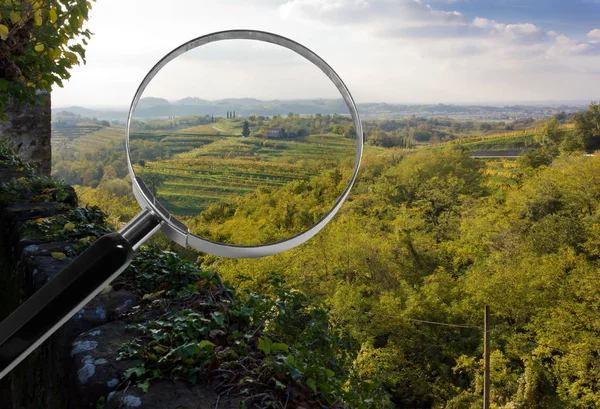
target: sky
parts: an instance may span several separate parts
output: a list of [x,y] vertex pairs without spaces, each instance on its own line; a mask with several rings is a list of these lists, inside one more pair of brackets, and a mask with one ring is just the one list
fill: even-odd
[[[87,25],[94,34],[87,48],[87,64],[73,68],[71,79],[53,92],[53,106],[124,107],[129,105],[138,86],[149,70],[166,54],[184,42],[212,32],[231,29],[253,29],[272,32],[299,42],[319,55],[340,75],[357,102],[418,103],[477,103],[583,101],[600,100],[600,0],[233,0],[96,0]],[[308,63],[296,58],[281,58],[276,52],[260,49],[255,55],[248,46],[237,44],[221,49],[197,48],[198,56],[189,55],[167,68],[178,75],[164,75],[163,85],[152,88],[168,100],[189,96],[215,100],[226,97],[290,98],[332,97],[332,88],[321,84],[320,73],[301,66]],[[295,83],[283,86],[286,79]]]

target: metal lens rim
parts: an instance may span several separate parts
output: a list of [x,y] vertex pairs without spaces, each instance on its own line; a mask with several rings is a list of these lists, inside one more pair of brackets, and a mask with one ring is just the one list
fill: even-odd
[[[160,60],[148,73],[138,88],[131,104],[126,125],[126,145],[128,166],[132,182],[133,191],[137,201],[143,209],[148,209],[163,220],[161,229],[166,235],[179,244],[191,247],[201,251],[219,256],[233,258],[244,258],[268,256],[296,247],[311,238],[323,228],[335,215],[347,197],[356,179],[360,165],[363,151],[363,135],[362,126],[356,105],[348,89],[340,77],[327,63],[311,50],[292,40],[273,33],[253,30],[227,30],[202,36],[187,42],[176,48]],[[317,66],[334,83],[344,100],[353,120],[356,132],[356,156],[354,170],[349,184],[331,210],[317,223],[307,230],[288,239],[274,243],[256,246],[240,246],[214,242],[189,233],[187,227],[180,222],[173,216],[153,197],[140,178],[136,177],[130,158],[130,128],[133,114],[142,95],[148,84],[163,67],[178,56],[188,51],[209,43],[226,40],[255,40],[275,44],[295,52]]]

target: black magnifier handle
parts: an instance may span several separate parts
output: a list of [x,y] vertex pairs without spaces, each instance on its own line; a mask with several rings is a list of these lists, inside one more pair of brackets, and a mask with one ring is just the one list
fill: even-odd
[[4,376],[111,282],[129,265],[136,249],[161,227],[161,220],[148,210],[144,210],[118,232],[106,235],[100,238],[91,246],[22,304],[0,324],[0,380]]

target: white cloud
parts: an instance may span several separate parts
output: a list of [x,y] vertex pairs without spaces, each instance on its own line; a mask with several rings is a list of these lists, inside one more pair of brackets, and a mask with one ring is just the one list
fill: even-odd
[[[471,19],[456,11],[448,11],[447,0],[290,0],[279,8],[280,15],[288,21],[318,22],[334,31],[341,31],[355,37],[358,31],[369,39],[371,47],[382,51],[361,68],[372,73],[367,78],[372,89],[375,83],[387,90],[398,89],[414,98],[434,95],[429,100],[468,99],[470,94],[472,99],[529,99],[560,98],[561,93],[567,98],[600,92],[600,81],[589,81],[597,75],[600,61],[600,44],[596,41],[600,36],[600,30],[591,31],[587,40],[578,40],[526,21],[510,24],[481,16]],[[391,74],[402,77],[390,80]],[[442,2],[447,3],[444,10],[440,9]],[[438,66],[439,70],[427,69]],[[396,97],[396,101],[405,99]]]
[[[290,0],[279,8],[282,17],[289,20],[297,19],[321,22],[333,26],[347,26],[360,29],[381,40],[412,41],[421,48],[421,52],[448,58],[454,50],[456,57],[468,55],[489,53],[506,57],[513,55],[516,59],[546,56],[593,54],[599,51],[595,39],[600,37],[600,29],[590,31],[587,36],[593,39],[586,42],[578,42],[554,31],[549,31],[531,23],[507,24],[483,17],[477,17],[469,22],[463,14],[456,11],[446,11],[437,9],[419,0]],[[454,41],[461,41],[461,45],[449,44]]]
[[564,35],[558,35],[555,40],[555,44],[550,47],[548,51],[548,55],[556,57],[574,55],[581,55],[600,54],[600,48],[597,43],[591,41],[589,42],[577,42]]
[[[395,102],[435,102],[564,99],[588,99],[600,94],[600,46],[596,28],[580,39],[553,32],[527,21],[509,24],[490,14],[473,19],[452,10],[458,7],[445,0],[261,0],[250,2],[243,0],[176,0],[178,7],[164,8],[161,0],[104,0],[94,4],[88,27],[95,33],[88,48],[88,64],[71,70],[72,78],[64,88],[53,92],[54,105],[128,105],[140,81],[156,61],[182,42],[210,32],[242,27],[274,32],[290,38],[310,48],[322,57],[340,74],[358,102],[374,101]],[[243,77],[255,73],[246,65],[256,58],[247,48],[232,55],[238,63],[232,64],[231,75]],[[217,96],[216,74],[195,77],[199,85],[214,81],[215,94],[209,93],[212,82],[203,89],[207,99]],[[220,55],[203,56],[203,61],[213,61]],[[296,81],[297,85],[308,89],[303,81]],[[228,16],[224,20],[207,16]],[[262,60],[273,60],[266,53]],[[304,75],[290,71],[299,78]]]
[[354,25],[363,26],[377,26],[386,30],[396,29],[425,27],[435,31],[436,27],[451,26],[466,26],[467,22],[464,16],[458,12],[437,10],[419,0],[291,0],[279,8],[282,17],[290,19],[302,19],[315,20],[332,24],[348,26]]

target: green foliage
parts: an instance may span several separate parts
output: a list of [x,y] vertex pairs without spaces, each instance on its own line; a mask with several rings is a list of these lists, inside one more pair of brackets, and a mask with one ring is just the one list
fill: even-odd
[[6,138],[3,138],[0,142],[0,164],[6,167],[10,168],[30,174],[34,172],[35,168],[29,162],[25,161],[22,157],[18,155],[17,150],[14,146],[11,146]]
[[133,281],[135,288],[145,294],[154,293],[161,291],[165,292],[165,296],[170,297],[175,297],[182,291],[189,289],[193,290],[195,285],[200,281],[212,280],[214,278],[213,274],[202,271],[199,267],[194,264],[188,262],[184,262],[180,256],[173,252],[160,249],[156,246],[146,246],[140,250],[132,262],[130,266],[122,276],[125,279]]
[[519,157],[519,163],[521,168],[526,169],[534,169],[538,168],[542,166],[547,166],[551,164],[553,160],[556,156],[558,152],[547,149],[538,149],[531,152],[525,154]]
[[[193,383],[210,380],[223,389],[240,397],[249,408],[259,404],[255,396],[268,396],[275,408],[289,400],[292,405],[303,402],[326,402],[333,407],[342,407],[343,402],[364,407],[359,403],[369,399],[369,391],[358,388],[348,389],[349,372],[347,368],[355,352],[353,344],[341,338],[338,332],[332,328],[327,312],[310,306],[305,296],[286,287],[280,279],[274,278],[271,283],[274,294],[270,298],[243,291],[235,294],[235,303],[228,302],[217,289],[218,282],[212,274],[208,274],[173,254],[155,249],[146,249],[134,262],[134,275],[126,275],[124,279],[133,280],[145,291],[164,289],[145,298],[156,304],[162,296],[176,301],[180,308],[171,310],[132,326],[140,336],[123,344],[120,349],[119,358],[131,360],[132,366],[124,373],[124,380],[131,380],[146,392],[154,380],[169,378],[181,378]],[[289,389],[294,390],[290,398]]]
[[63,214],[51,217],[28,221],[25,225],[28,235],[35,238],[50,241],[65,241],[70,243],[66,248],[65,254],[69,256],[75,256],[79,254],[88,247],[98,238],[113,231],[106,224],[104,213],[96,207],[81,208],[76,207]]
[[250,134],[249,125],[248,121],[244,121],[243,126],[242,134],[244,137],[248,137]]
[[384,389],[397,407],[480,408],[481,391],[482,305],[489,304],[493,313],[492,346],[495,350],[492,401],[498,407],[592,407],[596,404],[594,383],[599,380],[593,358],[599,349],[596,339],[598,319],[596,275],[598,262],[600,195],[597,182],[600,166],[599,158],[574,155],[557,158],[534,172],[522,172],[518,185],[490,185],[482,164],[460,151],[422,152],[405,157],[394,155],[367,159],[351,200],[336,220],[312,240],[297,249],[269,258],[256,260],[217,260],[212,263],[225,277],[234,280],[240,270],[252,279],[241,284],[259,291],[270,291],[264,275],[270,271],[282,271],[290,284],[331,306],[331,319],[362,342],[362,350],[352,365],[357,375]]
[[50,92],[54,84],[62,85],[62,81],[70,77],[69,71],[73,66],[85,61],[85,46],[91,35],[90,31],[82,27],[87,18],[92,2],[79,0],[6,0],[3,5],[0,21],[0,60],[5,61],[0,76],[0,117],[4,116],[5,103],[10,99],[20,102],[36,103],[36,89]]
[[[223,294],[209,274],[194,282],[201,269],[179,269],[166,261],[175,256],[163,252],[161,262],[147,262],[137,274],[147,305],[174,305],[177,311],[164,311],[161,318],[144,318],[139,339],[129,347],[128,356],[138,361],[128,375],[145,388],[154,377],[213,377],[214,384],[230,388],[246,400],[246,407],[262,404],[255,396],[266,392],[273,407],[284,406],[289,391],[289,407],[297,407],[301,401],[339,408],[344,401],[348,407],[475,408],[481,406],[482,374],[482,306],[492,307],[492,406],[498,408],[582,408],[598,406],[599,298],[597,273],[600,266],[600,158],[569,154],[564,145],[573,132],[558,127],[563,139],[554,138],[555,123],[546,128],[546,147],[518,161],[478,161],[461,149],[419,150],[411,154],[398,150],[387,150],[382,155],[367,154],[352,195],[333,222],[311,240],[300,247],[269,258],[230,260],[201,254],[197,260],[239,286],[234,303],[222,302]],[[282,189],[264,188],[252,196],[213,204],[197,221],[198,232],[209,223],[221,224],[220,241],[257,231],[257,225],[286,236],[309,222],[340,177],[332,173],[306,181],[299,180]],[[165,341],[150,345],[154,338],[169,333],[176,334],[177,342]],[[171,269],[182,284],[169,284]],[[302,203],[293,200],[292,192],[301,192]],[[160,354],[154,349],[163,343],[167,348]],[[160,365],[155,361],[171,353]],[[513,182],[498,183],[500,176]],[[272,273],[280,272],[286,284]],[[202,304],[220,300],[210,307]]]
[[140,210],[139,205],[135,200],[130,190],[128,195],[122,196],[117,195],[109,191],[104,190],[102,186],[96,189],[88,187],[75,186],[75,189],[81,206],[96,206],[102,210],[106,215],[107,222],[113,229],[118,230],[126,223],[130,221]]
[[49,202],[68,203],[72,202],[71,195],[65,190],[64,181],[46,176],[38,175],[35,171],[35,167],[21,158],[17,153],[15,148],[10,145],[6,139],[0,141],[0,166],[5,168],[12,172],[20,172],[24,175],[0,184],[0,205],[3,206],[8,204],[15,200],[28,198],[31,203]]
[[558,146],[564,137],[564,131],[560,127],[560,122],[555,118],[551,118],[545,125],[540,134],[536,135],[536,139],[539,144],[544,147],[551,146]]
[[574,121],[576,130],[578,134],[582,139],[587,150],[594,150],[600,148],[600,104],[592,102],[587,111],[580,112],[574,115]]

